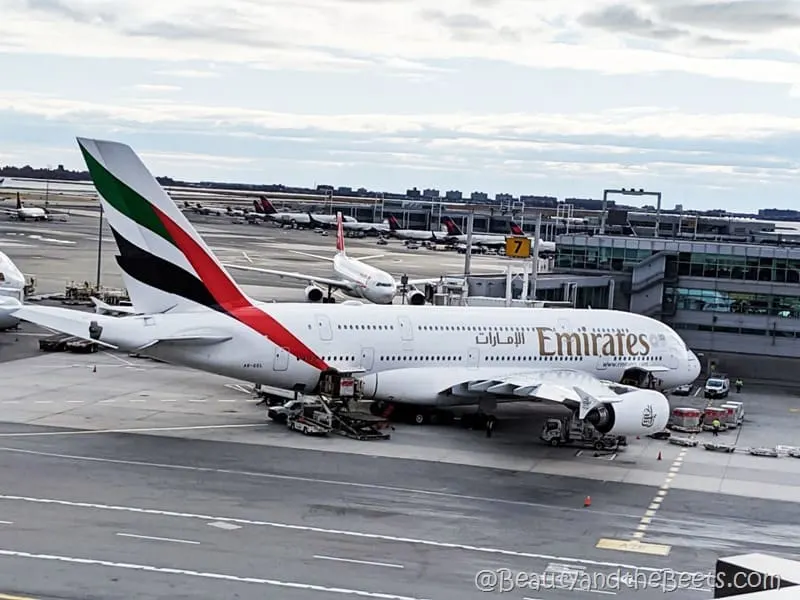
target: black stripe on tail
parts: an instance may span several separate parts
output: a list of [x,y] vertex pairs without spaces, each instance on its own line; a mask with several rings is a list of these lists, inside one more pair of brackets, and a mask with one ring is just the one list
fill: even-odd
[[111,228],[120,253],[116,258],[117,264],[129,276],[146,285],[164,292],[175,295],[215,310],[223,311],[202,281],[192,274],[170,262],[148,252],[130,242],[118,233],[115,229]]

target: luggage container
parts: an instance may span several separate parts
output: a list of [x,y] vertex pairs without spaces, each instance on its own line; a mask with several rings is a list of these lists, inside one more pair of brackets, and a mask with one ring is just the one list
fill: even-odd
[[669,428],[677,431],[689,433],[700,431],[700,423],[703,412],[699,409],[688,407],[678,407],[673,409],[671,415]]
[[736,407],[733,406],[726,403],[720,406],[720,409],[724,410],[725,412],[724,418],[719,419],[728,429],[732,429],[736,428],[738,424],[736,416]]
[[726,401],[722,406],[733,406],[736,411],[736,422],[737,426],[742,426],[744,419],[745,412],[743,403],[738,401]]
[[704,412],[702,428],[706,431],[713,431],[713,421],[716,419],[720,421],[720,426],[719,430],[723,431],[727,429],[725,422],[727,415],[727,410],[717,407],[707,407]]

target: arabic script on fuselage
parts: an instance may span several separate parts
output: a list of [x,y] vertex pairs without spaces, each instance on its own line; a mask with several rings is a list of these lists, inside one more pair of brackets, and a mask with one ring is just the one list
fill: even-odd
[[[651,346],[646,334],[638,334],[627,332],[603,333],[589,332],[584,329],[579,331],[559,331],[549,327],[536,327],[534,341],[540,356],[592,356],[641,357],[650,355]],[[526,345],[526,332],[520,331],[506,332],[487,332],[476,335],[475,344],[486,345],[493,347],[505,345],[520,347]]]

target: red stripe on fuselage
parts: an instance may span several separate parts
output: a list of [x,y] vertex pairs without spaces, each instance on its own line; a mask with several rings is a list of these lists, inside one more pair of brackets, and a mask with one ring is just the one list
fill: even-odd
[[242,295],[235,284],[226,273],[200,245],[168,216],[153,205],[153,209],[171,237],[186,257],[214,298],[228,314],[268,338],[278,346],[284,348],[297,358],[320,370],[329,368],[326,363],[275,319],[250,303],[248,299]]

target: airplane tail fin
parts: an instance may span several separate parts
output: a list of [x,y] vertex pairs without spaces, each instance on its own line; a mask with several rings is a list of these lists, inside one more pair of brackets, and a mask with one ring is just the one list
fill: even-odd
[[390,229],[390,231],[396,231],[400,229],[399,223],[398,223],[396,219],[393,215],[389,215],[388,218],[389,225]]
[[185,312],[204,308],[227,312],[251,305],[250,301],[227,272],[177,206],[164,191],[133,150],[125,144],[84,138],[77,138],[79,146],[102,203],[105,216],[115,238],[119,251],[117,262],[123,274],[135,312],[149,314],[168,311]]
[[263,213],[264,212],[261,206],[257,200],[253,200],[253,205],[255,214],[256,213]]
[[16,194],[16,207],[17,209],[21,209],[23,207],[22,204],[20,194],[18,191]]
[[442,221],[446,227],[448,235],[464,235],[460,229],[453,220],[449,217],[443,217]]
[[512,221],[510,224],[510,229],[512,234],[517,235],[524,235],[524,232],[520,226],[516,223]]
[[345,254],[345,243],[343,227],[342,216],[342,212],[337,212],[337,237],[336,248],[339,253]]
[[271,203],[265,196],[261,196],[260,198],[263,211],[266,214],[276,214],[277,212],[273,205]]

